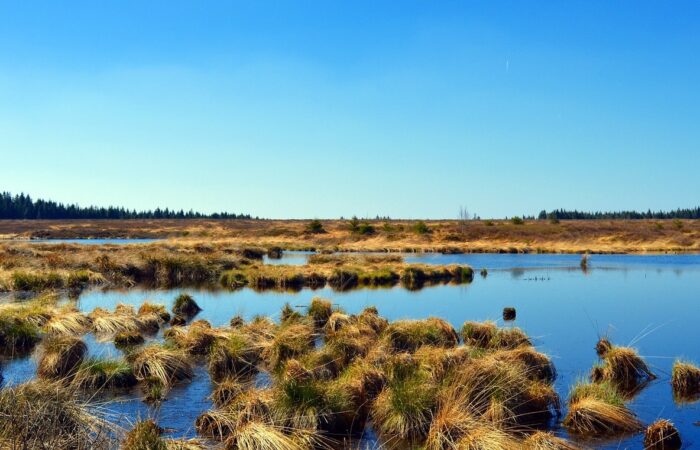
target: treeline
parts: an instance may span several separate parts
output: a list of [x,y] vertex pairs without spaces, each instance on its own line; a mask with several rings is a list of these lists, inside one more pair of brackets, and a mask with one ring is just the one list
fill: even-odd
[[678,209],[670,211],[660,211],[654,212],[650,210],[646,212],[630,211],[604,212],[585,212],[583,211],[558,209],[550,211],[542,210],[537,217],[541,220],[549,219],[568,220],[595,220],[618,219],[700,219],[700,207],[690,209]]
[[120,207],[81,207],[75,204],[64,204],[53,201],[40,199],[34,200],[29,195],[21,194],[12,196],[10,192],[3,192],[0,196],[0,219],[26,219],[30,220],[51,219],[196,219],[200,218],[221,219],[254,219],[248,214],[238,214],[225,212],[210,214],[203,214],[199,212],[156,208],[155,210],[141,211],[131,210]]

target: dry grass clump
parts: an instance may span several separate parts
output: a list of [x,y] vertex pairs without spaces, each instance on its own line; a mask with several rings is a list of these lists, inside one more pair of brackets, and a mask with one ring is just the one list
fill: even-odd
[[671,382],[673,390],[674,396],[677,400],[684,401],[692,401],[700,397],[700,368],[688,362],[678,360],[673,363]]
[[313,326],[308,323],[290,323],[284,324],[277,329],[271,341],[263,343],[262,357],[270,368],[274,370],[280,369],[287,359],[299,357],[308,352],[314,348],[316,335]]
[[604,353],[602,365],[595,367],[592,372],[592,380],[595,382],[608,381],[616,384],[627,390],[631,389],[645,382],[652,380],[656,378],[647,365],[634,349],[626,347],[621,347],[613,346]]
[[161,439],[162,430],[152,418],[139,422],[134,425],[133,429],[128,432],[125,439],[122,443],[121,450],[168,450],[165,440]]
[[162,386],[166,388],[178,381],[189,380],[193,375],[192,366],[185,353],[181,351],[169,349],[160,345],[153,344],[142,348],[128,355],[127,358],[133,369],[134,374],[138,380],[156,379]]
[[77,392],[60,382],[33,381],[0,390],[0,447],[10,449],[76,449],[83,450],[112,448],[114,444],[111,440],[113,430],[105,421],[92,414],[85,403],[81,401]]
[[517,438],[501,428],[485,422],[476,418],[465,408],[463,399],[449,395],[442,397],[439,401],[439,407],[433,418],[425,443],[425,449],[431,450],[508,450],[524,448]]
[[385,331],[385,335],[388,343],[391,348],[396,351],[407,351],[412,352],[422,346],[427,345],[449,348],[456,346],[459,341],[459,337],[453,327],[448,323],[441,319],[432,317],[424,320],[407,320],[397,321],[390,324]]
[[469,348],[462,346],[454,348],[449,348],[426,346],[422,346],[413,355],[415,359],[425,370],[429,372],[435,381],[439,382],[449,377],[456,371],[464,367],[470,363],[472,359],[472,352]]
[[463,324],[461,331],[461,335],[466,345],[467,344],[479,348],[488,348],[492,340],[498,331],[498,328],[494,322],[486,321],[488,322],[478,322],[468,321]]
[[597,355],[601,358],[605,357],[608,351],[612,349],[613,345],[609,339],[605,337],[601,337],[596,344],[595,348]]
[[307,431],[306,435],[300,434],[296,440],[294,435],[285,434],[280,428],[270,424],[257,421],[251,421],[238,428],[225,442],[225,449],[250,450],[300,450],[315,447],[309,443],[305,445],[304,441],[312,441],[317,440],[312,433]]
[[682,446],[682,441],[678,432],[674,425],[668,420],[661,419],[648,426],[645,431],[644,438],[644,448],[648,450],[679,450]]
[[553,433],[541,431],[537,431],[527,436],[523,443],[526,449],[531,450],[579,450],[578,446],[567,440],[556,436]]
[[218,381],[230,377],[249,376],[257,373],[257,365],[261,359],[260,348],[254,345],[250,339],[244,334],[239,332],[233,332],[224,338],[217,340],[209,352],[208,368],[210,375],[213,380]]
[[160,320],[164,323],[168,323],[171,319],[171,315],[167,311],[164,305],[160,304],[156,304],[146,301],[139,308],[137,313],[139,317],[140,316],[155,314],[159,316]]
[[564,420],[563,424],[569,432],[590,437],[604,437],[637,432],[642,429],[642,424],[632,412],[625,406],[624,401],[614,386],[608,382],[590,384],[579,383],[572,389],[569,399],[569,410]]
[[40,378],[56,380],[72,377],[82,362],[87,351],[87,347],[83,341],[78,338],[71,336],[56,336],[45,339],[39,349],[38,357],[37,374]]
[[84,334],[91,327],[92,323],[89,317],[78,311],[72,310],[63,310],[47,321],[43,328],[47,334],[61,334],[78,336]]
[[202,310],[191,295],[187,294],[180,294],[175,300],[173,306],[172,311],[175,316],[181,316],[187,318],[192,318]]
[[107,335],[113,335],[124,332],[137,332],[141,331],[141,326],[134,310],[127,305],[117,305],[114,312],[111,312],[99,307],[94,309],[88,316],[91,320],[93,329],[96,334]]
[[385,370],[388,375],[386,386],[378,395],[372,405],[371,415],[374,424],[379,434],[388,438],[411,442],[419,442],[426,438],[437,406],[438,387],[432,379],[430,373],[422,367],[412,355],[405,353],[401,353],[391,358],[388,362]]
[[114,343],[117,348],[127,348],[139,345],[144,343],[145,341],[144,337],[138,332],[134,331],[128,331],[124,332],[118,333],[114,336]]
[[0,317],[0,348],[3,354],[11,356],[21,355],[29,353],[36,345],[41,340],[39,328],[33,323],[12,317]]
[[329,301],[318,297],[314,297],[311,302],[308,308],[308,314],[314,321],[317,327],[322,328],[326,323],[333,313],[332,308],[332,303]]
[[66,309],[56,306],[57,297],[53,295],[44,295],[34,300],[23,302],[0,304],[0,353],[12,357],[30,353],[42,337],[41,328]]
[[271,414],[272,394],[270,390],[249,389],[231,398],[229,402],[221,408],[203,413],[196,419],[195,428],[198,434],[221,441],[226,440],[246,424],[253,421],[274,425]]
[[495,425],[521,428],[545,423],[560,411],[560,400],[553,387],[549,382],[539,380],[531,376],[531,368],[516,360],[505,360],[496,354],[476,359],[463,367],[455,376],[451,388],[454,392],[455,398],[463,399],[463,407],[468,408],[476,416]]
[[230,330],[225,329],[213,328],[207,320],[198,320],[193,322],[187,327],[173,326],[164,333],[165,338],[175,346],[183,350],[192,355],[208,355],[215,346],[217,342],[228,338],[230,334]]
[[494,322],[476,322],[468,321],[463,324],[461,331],[461,336],[466,344],[478,348],[489,350],[514,349],[523,346],[528,346],[532,345],[530,340],[526,334],[520,329],[515,327],[511,328],[498,328]]
[[504,350],[494,353],[493,357],[501,360],[505,362],[515,361],[523,365],[526,369],[525,374],[531,379],[551,383],[556,379],[557,374],[556,369],[550,358],[546,355],[536,351],[535,348],[522,346],[511,350]]
[[116,388],[127,388],[135,386],[137,382],[131,367],[126,361],[120,360],[91,358],[83,361],[77,369],[71,382],[82,389],[98,390]]
[[249,387],[249,383],[246,383],[237,378],[226,378],[216,383],[210,397],[212,401],[217,408],[221,408],[227,406],[243,394]]

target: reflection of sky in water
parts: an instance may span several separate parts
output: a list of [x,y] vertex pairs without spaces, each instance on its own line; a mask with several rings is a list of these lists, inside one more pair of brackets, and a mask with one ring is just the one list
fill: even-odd
[[[302,291],[298,293],[258,292],[248,289],[232,292],[211,292],[194,290],[152,291],[139,290],[102,292],[92,291],[84,293],[79,300],[80,309],[89,311],[98,306],[112,308],[120,301],[140,305],[145,299],[170,305],[179,292],[190,292],[203,309],[198,318],[207,319],[215,325],[226,325],[232,316],[239,314],[248,320],[259,313],[277,318],[284,302],[303,308],[315,296],[326,297],[353,314],[370,305],[376,305],[382,315],[392,320],[404,318],[444,317],[457,328],[466,320],[500,320],[503,306],[517,307],[516,324],[534,338],[538,349],[552,356],[559,373],[556,386],[563,398],[576,379],[587,375],[596,358],[593,347],[599,335],[608,333],[616,344],[635,345],[660,377],[630,404],[645,422],[667,417],[678,426],[686,445],[699,441],[700,429],[692,424],[700,419],[698,404],[677,406],[673,403],[669,379],[673,359],[678,356],[700,362],[698,319],[700,315],[700,272],[696,255],[642,257],[592,255],[592,269],[585,274],[578,270],[561,270],[560,266],[535,270],[491,271],[486,279],[477,275],[471,285],[430,287],[419,291],[408,291],[399,287],[387,289],[361,289],[341,293],[327,289]],[[196,379],[163,404],[160,410],[163,426],[177,428],[178,432],[191,435],[194,418],[208,406],[209,381],[205,371],[200,371]],[[129,415],[146,414],[145,406],[136,400],[106,407]],[[641,447],[641,435],[621,443],[611,443],[608,448]],[[523,255],[541,259],[566,257],[578,264],[579,257],[575,255]],[[13,366],[23,367],[26,363],[17,362],[5,366],[5,378],[12,378]],[[488,258],[509,258],[514,255],[488,255]],[[34,370],[23,368],[30,376]]]

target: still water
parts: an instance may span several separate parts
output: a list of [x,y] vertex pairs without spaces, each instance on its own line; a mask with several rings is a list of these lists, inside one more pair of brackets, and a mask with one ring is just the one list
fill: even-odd
[[[676,424],[687,448],[700,448],[700,427],[694,425],[700,418],[699,404],[679,405],[674,404],[669,382],[671,367],[676,356],[700,363],[700,330],[697,325],[700,314],[700,255],[661,256],[591,255],[589,270],[585,273],[578,268],[579,255],[421,255],[420,258],[452,259],[463,264],[467,257],[475,268],[490,267],[487,278],[476,276],[473,284],[460,286],[444,285],[411,292],[400,287],[336,292],[330,289],[306,290],[297,293],[257,292],[249,289],[213,292],[188,289],[164,291],[142,290],[85,292],[78,300],[79,307],[86,312],[98,307],[112,308],[121,302],[139,305],[146,299],[171,305],[176,295],[185,292],[192,294],[203,310],[197,318],[209,320],[213,325],[226,325],[232,316],[239,314],[248,319],[261,314],[278,318],[281,307],[287,302],[301,309],[315,296],[326,297],[350,313],[357,313],[367,306],[376,305],[381,314],[391,320],[435,316],[447,319],[458,329],[465,320],[500,320],[503,307],[512,306],[517,309],[517,319],[514,324],[522,328],[533,338],[538,349],[552,357],[559,374],[555,386],[564,400],[570,386],[578,379],[586,376],[597,358],[593,347],[600,336],[608,335],[615,344],[635,346],[659,377],[629,404],[646,424],[658,418],[668,418]],[[104,405],[118,417],[143,417],[156,414],[164,427],[172,429],[175,436],[194,436],[193,423],[198,414],[212,407],[207,398],[211,387],[206,371],[200,367],[194,382],[177,387],[158,411],[151,411],[133,394],[125,395],[121,402]],[[33,374],[34,362],[30,359],[6,363],[3,371],[5,378],[16,382]],[[604,448],[642,448],[641,435],[616,442],[600,445]],[[117,351],[109,345],[91,341],[91,352],[106,354]],[[374,445],[370,435],[366,444]]]

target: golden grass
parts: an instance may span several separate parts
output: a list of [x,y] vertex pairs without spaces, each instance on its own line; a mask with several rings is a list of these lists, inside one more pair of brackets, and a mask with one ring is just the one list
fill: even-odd
[[624,406],[613,405],[594,398],[585,398],[569,406],[569,411],[563,422],[564,426],[571,432],[576,434],[594,436],[605,436],[629,433],[635,433],[641,430],[642,426],[640,422],[632,412]]
[[54,336],[44,340],[39,348],[37,370],[37,374],[40,378],[56,380],[72,377],[82,362],[87,351],[87,347],[83,341],[76,337],[68,336]]
[[116,428],[90,412],[87,404],[81,400],[77,391],[60,382],[34,381],[0,389],[0,448],[13,449],[26,449],[73,448],[82,450],[114,448],[113,436]]
[[579,450],[578,446],[567,440],[556,436],[550,432],[536,431],[528,436],[523,443],[527,450]]
[[133,353],[128,355],[128,359],[132,366],[134,374],[138,380],[145,380],[153,378],[157,379],[166,388],[178,381],[187,380],[191,379],[193,375],[192,366],[184,352],[168,349],[156,344],[148,345]]
[[682,446],[682,441],[679,432],[671,422],[667,420],[661,419],[648,426],[645,431],[644,436],[644,446],[645,450],[679,450]]
[[678,360],[673,363],[671,382],[673,390],[674,396],[677,400],[684,401],[688,401],[697,400],[700,395],[700,368],[688,362]]
[[569,410],[563,422],[564,427],[572,433],[591,437],[605,437],[637,432],[641,430],[642,424],[634,414],[625,406],[623,398],[614,385],[608,382],[594,383],[579,383],[573,387],[569,397]]
[[[256,221],[204,219],[200,220],[44,221],[0,221],[0,235],[20,238],[34,236],[61,238],[121,236],[170,238],[171,242],[190,242],[194,252],[216,251],[220,243],[224,242],[234,248],[256,247],[294,249],[338,249],[344,251],[407,251],[538,252],[595,253],[700,251],[698,239],[700,220],[682,220],[682,227],[675,227],[672,220],[634,220],[564,221],[554,224],[544,221],[525,221],[524,225],[514,225],[507,220],[473,221],[438,220],[425,222],[431,233],[418,234],[413,231],[414,221],[397,220],[387,221],[367,221],[375,227],[373,235],[359,235],[351,231],[347,221],[330,220],[322,221],[324,234],[305,233],[308,220],[276,220]],[[157,243],[137,246],[155,251],[168,244]]]
[[44,331],[48,334],[81,335],[88,331],[92,324],[90,318],[78,311],[64,309],[51,318],[44,326]]
[[593,381],[608,381],[619,385],[627,389],[632,388],[642,383],[656,378],[642,358],[638,354],[636,350],[631,348],[612,346],[604,352],[603,360],[603,364],[594,368],[592,372],[592,377]]

